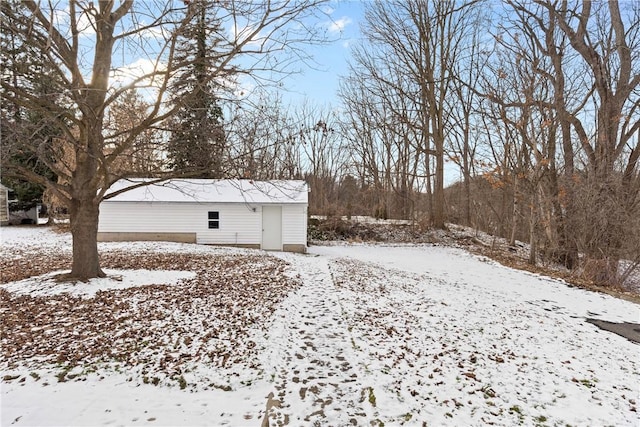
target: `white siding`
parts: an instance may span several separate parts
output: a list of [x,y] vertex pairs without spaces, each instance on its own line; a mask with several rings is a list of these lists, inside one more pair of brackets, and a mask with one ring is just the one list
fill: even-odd
[[4,225],[8,223],[9,219],[8,198],[8,191],[3,185],[0,189],[0,224]]
[[283,238],[281,243],[286,244],[298,244],[306,246],[307,240],[307,205],[298,204],[282,205]]
[[[255,213],[251,208],[244,204],[175,203],[153,202],[102,202],[100,209],[99,232],[128,232],[197,233],[197,242],[204,244],[260,244],[261,238],[261,215],[257,208]],[[220,215],[220,229],[208,229],[208,211],[218,211]]]
[[[251,208],[244,204],[220,204],[216,205],[209,205],[201,211],[201,215],[204,220],[201,229],[191,228],[197,232],[197,242],[205,244],[260,244],[261,238],[261,216],[259,212],[254,212]],[[217,211],[221,214],[219,221],[220,225],[220,229],[209,229],[207,215],[208,211]]]

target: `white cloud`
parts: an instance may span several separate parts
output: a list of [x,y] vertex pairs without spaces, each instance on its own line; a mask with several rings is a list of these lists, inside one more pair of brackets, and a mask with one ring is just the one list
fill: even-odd
[[326,6],[323,10],[324,13],[328,15],[330,15],[334,13],[335,11],[335,9],[330,6]]
[[151,27],[142,29],[139,33],[140,37],[149,39],[162,40],[167,40],[171,35],[169,30],[164,27],[160,26]]
[[[155,86],[161,83],[159,81],[155,82],[153,80],[153,73],[161,71],[165,69],[165,63],[158,63],[149,59],[145,59],[141,58],[131,63],[113,70],[110,76],[112,86],[116,87],[128,85],[136,79],[145,76],[149,76],[140,84],[147,86]],[[157,77],[156,76],[156,80],[162,79]]]
[[244,79],[239,82],[234,82],[234,85],[232,93],[234,97],[238,100],[244,99],[248,97],[253,93],[256,88],[256,86],[254,82]]
[[255,35],[253,34],[256,30],[256,25],[247,22],[243,27],[239,22],[235,22],[228,28],[230,41],[233,45],[245,44],[245,48],[260,49],[263,44],[269,39],[268,29],[264,28],[259,30]]
[[[137,94],[141,96],[145,101],[151,104],[156,102],[160,94],[159,90],[163,84],[165,76],[155,74],[166,70],[166,64],[163,62],[158,62],[148,59],[140,58],[133,62],[123,66],[113,69],[110,75],[110,88],[117,89],[131,85],[136,88]],[[145,77],[134,84],[134,80]]]
[[96,31],[95,28],[96,24],[95,22],[95,18],[87,12],[82,12],[77,19],[77,27],[79,31],[82,36],[94,36]]
[[[72,18],[70,14],[70,7],[67,5],[62,8],[61,9],[58,4],[52,6],[48,11],[45,7],[42,7],[43,13],[50,16],[51,22],[57,30],[68,37],[71,37],[71,22]],[[81,4],[73,18],[79,35],[85,37],[91,37],[95,36],[95,20],[85,9]]]
[[331,22],[328,29],[332,33],[336,33],[344,31],[345,27],[352,23],[352,19],[346,16],[344,16],[339,19]]

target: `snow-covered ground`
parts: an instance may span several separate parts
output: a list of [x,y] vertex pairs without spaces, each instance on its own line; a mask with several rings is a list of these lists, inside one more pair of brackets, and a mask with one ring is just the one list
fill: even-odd
[[[640,306],[623,300],[567,286],[564,282],[511,269],[456,248],[425,245],[336,245],[311,247],[308,255],[224,249],[179,243],[100,243],[100,249],[117,268],[114,290],[102,280],[97,296],[85,295],[68,301],[90,305],[92,300],[134,299],[139,308],[152,303],[124,286],[139,284],[161,301],[180,292],[188,296],[171,315],[153,320],[169,334],[181,327],[195,338],[182,344],[190,359],[176,366],[187,387],[164,378],[156,385],[146,380],[145,369],[161,369],[149,361],[144,367],[128,364],[78,362],[69,375],[59,375],[66,366],[41,359],[5,353],[8,331],[2,326],[1,382],[1,425],[261,425],[268,408],[270,425],[452,425],[638,426],[640,390],[640,346],[586,322],[586,317],[616,322],[640,322]],[[248,324],[246,333],[235,335],[235,345],[248,350],[232,354],[232,363],[215,364],[190,349],[200,343],[207,326],[192,327],[184,323],[216,322],[207,313],[219,309],[217,299],[193,283],[199,280],[218,280],[225,275],[207,276],[202,268],[176,262],[183,258],[223,260],[237,255],[254,267],[241,270],[243,287],[230,289],[257,297],[251,281],[265,281],[259,270],[269,268],[272,286],[281,293],[267,311],[250,304],[233,306],[235,316],[260,317]],[[12,259],[11,265],[28,265],[21,260],[34,252],[68,254],[69,236],[40,228],[12,227],[0,229],[0,260]],[[11,292],[2,299],[15,304],[56,303],[57,292],[72,293],[77,287],[50,281],[48,276],[1,286]],[[143,254],[150,261],[136,270],[123,268],[122,254]],[[39,297],[16,295],[17,288],[43,292]],[[169,280],[140,274],[140,270],[153,270]],[[2,303],[0,314],[14,313]],[[52,348],[62,338],[50,336]],[[173,334],[162,346],[175,342]],[[229,323],[230,327],[242,329],[242,324]],[[289,264],[279,271],[281,260]],[[231,270],[243,267],[228,263]]]

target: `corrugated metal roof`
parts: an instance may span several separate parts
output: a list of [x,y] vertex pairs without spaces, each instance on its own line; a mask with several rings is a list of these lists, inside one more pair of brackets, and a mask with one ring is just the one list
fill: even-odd
[[[147,185],[131,189],[106,200],[104,202],[162,202],[237,203],[252,203],[256,204],[271,203],[281,204],[292,203],[308,203],[308,186],[304,181],[298,180],[257,181],[251,180],[220,180],[198,179],[172,179],[160,183]],[[108,191],[107,195],[138,184],[151,181],[150,179],[122,179],[113,184]]]

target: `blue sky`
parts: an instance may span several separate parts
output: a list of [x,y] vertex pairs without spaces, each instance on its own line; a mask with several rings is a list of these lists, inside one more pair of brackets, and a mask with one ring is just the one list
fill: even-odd
[[347,65],[350,55],[350,46],[360,38],[359,25],[363,18],[364,8],[363,1],[343,0],[329,2],[325,9],[330,14],[331,22],[327,23],[328,35],[332,42],[322,45],[309,47],[307,51],[318,65],[313,67],[306,67],[302,73],[293,75],[287,78],[285,85],[286,91],[283,95],[283,99],[293,104],[302,103],[306,98],[313,103],[322,105],[331,104],[335,107],[338,103],[337,94],[340,76],[346,75],[348,70]]
[[[330,42],[295,46],[305,50],[311,59],[307,64],[300,63],[291,63],[289,69],[280,71],[297,71],[293,74],[286,76],[281,88],[284,100],[295,104],[303,102],[306,97],[319,104],[330,103],[337,104],[336,95],[338,89],[340,76],[346,75],[351,46],[360,38],[359,24],[362,22],[366,0],[330,0],[321,7],[322,12],[314,20],[305,22],[306,25],[314,26],[326,32],[326,38]],[[130,83],[134,77],[152,72],[156,68],[157,50],[151,49],[149,54],[134,41],[132,45],[118,45],[114,51],[114,71],[111,77],[113,86]],[[84,23],[83,36],[87,51],[83,53],[88,80],[91,67],[93,45],[95,34],[85,16],[81,15],[79,19]],[[162,45],[162,33],[158,30],[150,30],[144,40],[154,48],[160,48],[153,43],[156,39]],[[68,10],[63,8],[59,13],[59,19],[62,30],[67,29]],[[251,92],[254,82],[240,78],[239,90],[245,89]],[[141,24],[149,24],[143,19],[147,10],[143,8],[137,12],[143,17],[139,19]],[[249,69],[254,64],[250,58],[247,62]],[[239,63],[246,61],[241,54],[238,58]],[[125,18],[122,25],[131,25]],[[262,78],[269,80],[268,76],[259,76],[258,81]],[[157,11],[151,6],[151,13]],[[164,64],[160,60],[160,68]],[[178,3],[182,0],[173,0]]]

